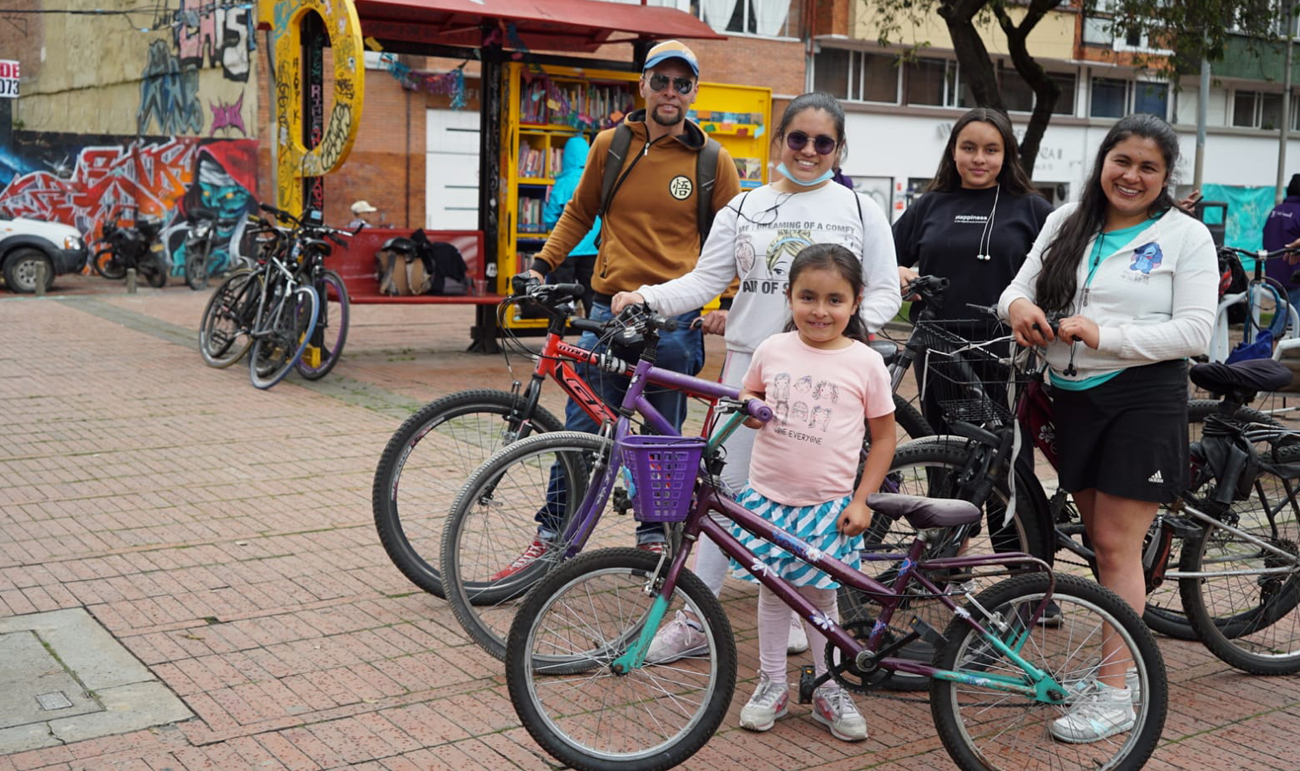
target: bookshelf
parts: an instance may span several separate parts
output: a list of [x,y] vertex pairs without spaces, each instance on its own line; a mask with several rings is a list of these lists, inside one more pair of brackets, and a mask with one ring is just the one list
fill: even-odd
[[[511,62],[505,69],[500,129],[502,133],[500,165],[502,176],[499,192],[498,263],[490,290],[507,294],[510,276],[528,268],[548,237],[540,212],[561,169],[563,149],[568,139],[580,133],[591,143],[597,131],[614,126],[626,113],[644,106],[638,92],[638,73],[550,66],[543,67],[555,89],[551,91],[523,63]],[[690,117],[729,151],[736,162],[742,188],[758,187],[766,182],[770,143],[771,89],[704,82]],[[543,328],[545,321],[513,317],[504,321],[511,328]]]

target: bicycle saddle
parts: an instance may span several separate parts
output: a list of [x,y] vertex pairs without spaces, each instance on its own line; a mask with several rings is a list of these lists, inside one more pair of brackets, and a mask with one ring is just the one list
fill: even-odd
[[893,365],[898,356],[901,349],[899,345],[891,340],[879,338],[869,340],[868,344],[870,348],[880,354],[884,360],[884,364],[888,367]]
[[868,497],[867,504],[873,511],[894,519],[904,518],[916,529],[953,527],[978,521],[981,516],[981,510],[970,502],[955,499],[937,498],[924,498],[916,496],[890,493],[875,493]]
[[1194,384],[1216,395],[1238,394],[1244,396],[1247,392],[1276,391],[1288,386],[1292,380],[1292,372],[1284,365],[1272,359],[1253,359],[1232,364],[1216,363],[1196,364],[1190,370],[1189,377]]

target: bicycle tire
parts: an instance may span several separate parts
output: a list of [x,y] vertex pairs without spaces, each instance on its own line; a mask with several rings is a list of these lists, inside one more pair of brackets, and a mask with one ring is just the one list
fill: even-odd
[[[473,641],[498,660],[504,660],[509,629],[528,591],[561,561],[572,544],[558,538],[548,541],[545,553],[511,574],[506,572],[539,536],[538,516],[542,506],[549,506],[553,514],[552,527],[562,535],[594,481],[613,471],[608,462],[614,447],[610,439],[582,432],[560,431],[525,438],[499,450],[475,472],[462,489],[449,515],[442,541],[441,568],[446,598],[458,622]],[[599,527],[601,523],[615,520],[601,511],[584,546],[596,548],[617,544],[613,526]],[[630,521],[620,532],[623,543],[631,543],[634,537]],[[556,469],[558,483],[552,483],[552,467]]]
[[186,283],[193,290],[202,290],[208,286],[209,279],[207,267],[207,253],[211,248],[211,241],[206,239],[202,243],[194,241],[187,244],[185,265],[184,266]]
[[[964,441],[948,439],[922,440],[905,443],[897,449],[887,478],[890,491],[926,497],[970,497],[955,488],[954,473],[966,464],[966,446]],[[1014,549],[1043,556],[1055,544],[1043,525],[1048,522],[1046,500],[1035,479],[1017,466],[1017,515],[1012,520],[1016,542]],[[905,553],[916,537],[916,531],[904,519],[894,520],[882,516],[875,518],[864,536],[864,552]],[[869,595],[842,584],[837,591],[840,614],[845,622],[875,622],[876,607]],[[918,598],[905,601],[906,619],[918,616],[932,624],[941,626],[949,611],[937,600]],[[929,686],[928,678],[894,671],[882,684],[891,690],[910,691],[923,690]],[[882,583],[890,584],[896,572],[896,564],[889,562],[864,560],[860,569]],[[902,655],[919,660],[930,660],[934,651],[928,643],[918,640],[903,649]],[[966,541],[966,548],[975,553],[994,553],[987,535],[977,535]],[[940,542],[928,548],[925,557],[950,556],[955,544]],[[995,489],[993,495],[1005,504],[1010,497],[1005,489]],[[910,629],[892,629],[887,632],[894,637],[904,636]]]
[[244,356],[252,345],[253,340],[248,333],[248,318],[256,308],[257,290],[260,286],[260,275],[247,270],[242,270],[229,276],[216,288],[206,304],[200,323],[199,350],[206,365],[216,368],[225,368],[232,365]]
[[350,322],[350,299],[344,282],[336,272],[325,269],[316,283],[320,306],[320,315],[317,322],[317,330],[321,331],[322,345],[318,364],[314,366],[308,363],[306,354],[297,363],[298,373],[308,380],[317,380],[326,376],[336,365],[345,345]]
[[309,286],[297,286],[289,296],[279,298],[269,311],[268,323],[264,326],[259,322],[259,328],[266,329],[266,334],[255,339],[250,352],[250,380],[255,387],[265,390],[277,384],[291,371],[307,345],[314,328],[319,311],[319,301],[315,290]]
[[[1011,577],[981,592],[965,610],[982,622],[986,620],[980,606],[999,616],[1009,629],[1004,637],[1032,665],[1047,672],[1072,694],[1096,672],[1102,658],[1103,627],[1109,625],[1125,648],[1116,656],[1128,656],[1136,667],[1140,686],[1134,726],[1129,731],[1092,743],[1060,743],[1049,737],[1048,725],[1064,713],[1063,705],[1034,700],[985,687],[979,680],[983,674],[1014,676],[1024,671],[997,653],[962,618],[953,617],[944,634],[946,641],[934,659],[935,668],[965,672],[972,682],[964,683],[935,679],[931,686],[931,712],[941,741],[956,764],[965,771],[990,771],[994,769],[1109,769],[1135,771],[1146,763],[1160,739],[1168,708],[1168,686],[1162,657],[1154,638],[1138,616],[1120,597],[1093,582],[1071,575],[1051,576],[1043,573]],[[1049,590],[1063,614],[1061,627],[1028,626],[1024,621]],[[962,709],[969,696],[969,711]]]
[[471,390],[451,394],[425,405],[405,420],[389,440],[376,467],[372,491],[372,507],[379,540],[395,566],[416,586],[441,598],[444,594],[440,568],[442,536],[446,525],[446,514],[464,483],[497,449],[532,434],[559,431],[563,423],[542,405],[536,405],[530,417],[521,422],[512,421],[510,416],[524,413],[526,401],[523,396],[495,390]]
[[[583,771],[662,771],[684,762],[708,742],[726,716],[736,687],[737,661],[733,634],[721,603],[693,573],[681,571],[665,620],[681,607],[694,609],[710,651],[684,664],[646,665],[618,675],[608,666],[637,637],[656,596],[646,595],[646,583],[655,577],[659,556],[627,548],[594,551],[566,563],[535,588],[511,627],[506,668],[507,689],[521,723],[537,743],[566,766]],[[590,720],[597,709],[602,719]]]
[[[1300,509],[1295,482],[1263,469],[1254,481],[1249,499],[1235,502],[1224,518],[1236,527],[1293,556],[1288,558],[1273,554],[1219,527],[1207,527],[1185,541],[1180,572],[1245,571],[1241,574],[1182,578],[1179,582],[1184,606],[1203,643],[1215,656],[1236,669],[1265,676],[1300,673],[1300,528]],[[1274,463],[1290,465],[1300,463],[1300,445],[1278,447]],[[1251,570],[1287,569],[1291,572],[1264,576]]]

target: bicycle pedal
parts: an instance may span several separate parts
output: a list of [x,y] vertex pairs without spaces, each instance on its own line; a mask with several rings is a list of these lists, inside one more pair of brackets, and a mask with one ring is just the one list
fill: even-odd
[[921,618],[915,616],[911,619],[910,626],[922,639],[933,647],[938,648],[947,643],[946,637],[939,632]]
[[805,666],[800,669],[798,701],[801,704],[810,704],[813,698],[813,694],[816,687],[816,675],[814,667],[810,666]]

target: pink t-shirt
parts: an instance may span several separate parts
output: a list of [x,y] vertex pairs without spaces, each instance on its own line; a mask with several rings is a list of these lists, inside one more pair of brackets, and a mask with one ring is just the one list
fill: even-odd
[[866,428],[864,418],[882,417],[894,411],[890,376],[881,356],[862,343],[828,351],[805,345],[796,331],[771,336],[757,347],[742,383],[746,390],[765,393],[764,401],[774,409],[774,418],[760,429],[754,443],[749,476],[749,486],[770,499],[785,505],[802,506],[820,504],[851,494]]

